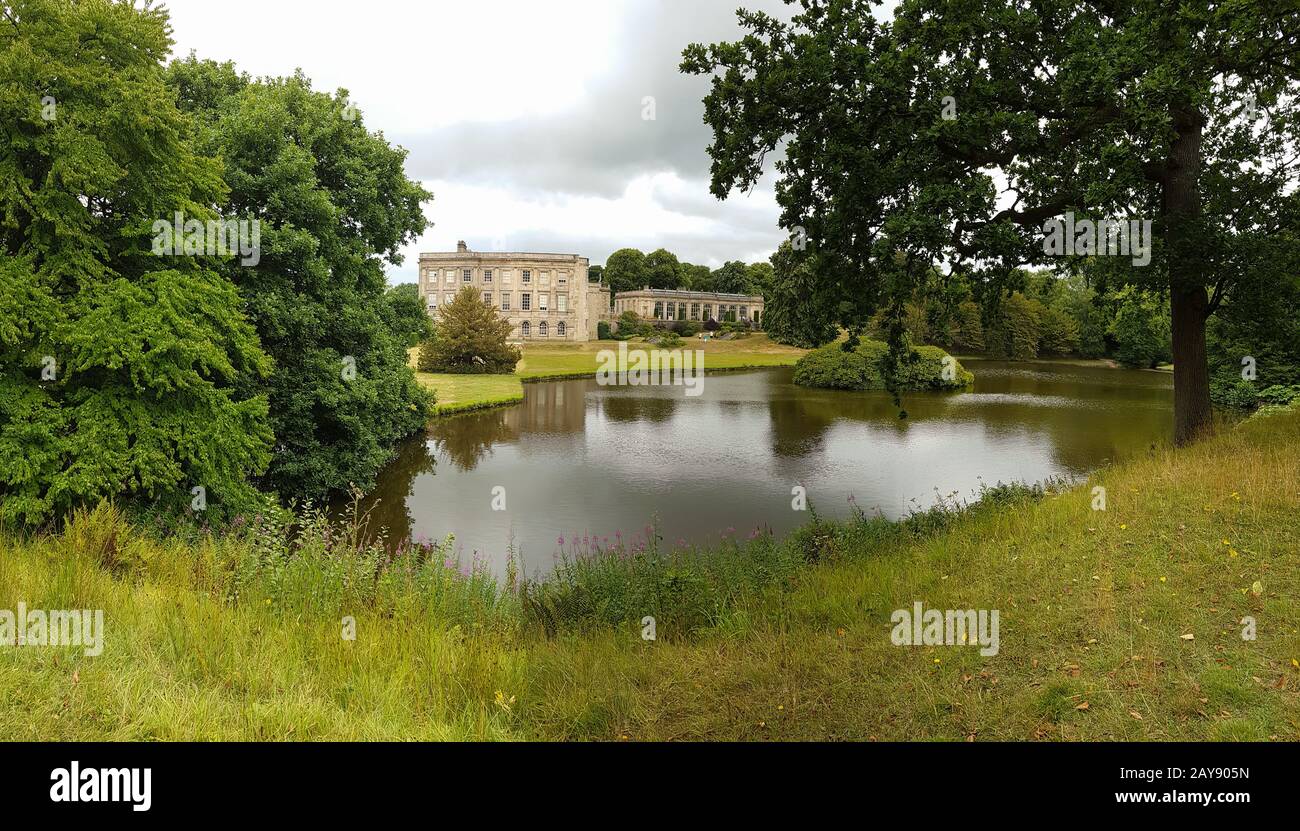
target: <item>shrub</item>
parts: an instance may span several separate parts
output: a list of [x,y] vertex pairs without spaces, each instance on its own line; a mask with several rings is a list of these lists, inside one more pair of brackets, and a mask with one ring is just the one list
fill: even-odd
[[1260,393],[1253,382],[1241,378],[1238,372],[1217,372],[1210,380],[1210,390],[1212,403],[1220,408],[1247,411],[1254,409],[1257,405],[1257,397]]
[[[884,365],[888,352],[888,346],[880,341],[862,340],[855,349],[845,351],[843,343],[838,342],[826,345],[805,355],[795,365],[794,382],[804,386],[856,390],[880,390],[885,388]],[[952,358],[952,379],[944,379],[945,359],[951,358],[944,350],[933,346],[919,346],[912,349],[912,359],[900,368],[900,388],[906,390],[946,390],[965,389],[973,383],[973,375]]]
[[1257,403],[1262,406],[1267,405],[1286,406],[1300,398],[1300,385],[1272,385],[1258,392],[1256,397]]
[[716,320],[711,317],[704,322],[703,327],[706,330],[712,332],[718,330],[720,325]]
[[612,339],[612,332],[610,324],[606,321],[598,321],[597,328],[597,340],[608,340]]
[[634,311],[628,310],[621,314],[617,322],[617,332],[619,339],[624,340],[632,337],[649,334],[653,327],[645,321]]

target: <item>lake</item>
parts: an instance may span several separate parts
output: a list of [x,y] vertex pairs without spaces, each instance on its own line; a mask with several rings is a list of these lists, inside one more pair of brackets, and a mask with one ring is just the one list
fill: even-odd
[[848,517],[852,505],[893,518],[933,505],[940,494],[972,499],[982,484],[1079,476],[1110,461],[1142,452],[1171,434],[1173,378],[1166,373],[1053,363],[1016,363],[969,359],[962,363],[976,375],[974,390],[966,393],[910,393],[903,398],[908,417],[902,421],[888,394],[809,389],[792,384],[792,367],[707,375],[699,397],[686,396],[682,386],[641,387],[603,386],[590,379],[525,384],[525,401],[510,407],[443,418],[430,425],[425,436],[405,443],[366,502],[374,523],[388,526],[390,538],[455,536],[464,563],[477,556],[499,572],[512,545],[531,576],[552,567],[560,538],[635,539],[653,522],[666,543],[708,543],[725,534],[744,536],[761,527],[781,534],[807,521],[809,514],[792,509],[792,489],[801,485],[819,514]]

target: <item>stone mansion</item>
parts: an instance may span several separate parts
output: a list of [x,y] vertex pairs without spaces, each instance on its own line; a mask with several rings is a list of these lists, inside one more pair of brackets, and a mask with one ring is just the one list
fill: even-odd
[[596,340],[599,321],[612,322],[626,310],[636,311],[642,318],[667,321],[682,320],[704,321],[710,319],[761,322],[763,297],[736,294],[649,289],[627,292],[612,298],[608,286],[588,281],[589,259],[577,255],[563,254],[471,251],[462,240],[454,252],[422,253],[419,257],[419,292],[432,316],[466,285],[482,293],[483,301],[496,309],[513,324],[513,340],[583,341]]

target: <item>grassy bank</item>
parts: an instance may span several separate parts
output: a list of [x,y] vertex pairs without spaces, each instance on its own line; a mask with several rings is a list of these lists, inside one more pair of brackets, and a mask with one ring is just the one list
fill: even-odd
[[[383,566],[376,554],[340,558],[328,537],[308,534],[296,548],[262,532],[224,539],[159,540],[102,510],[78,519],[65,534],[23,541],[0,536],[0,608],[103,608],[108,638],[99,658],[68,648],[8,648],[0,658],[0,734],[16,739],[164,738],[915,739],[1300,739],[1300,411],[1247,422],[1211,441],[1176,452],[1162,449],[1103,472],[1077,488],[1032,498],[1013,489],[968,512],[933,511],[898,525],[871,520],[811,526],[780,542],[762,534],[707,552],[656,553],[653,539],[626,546],[623,555],[578,558],[546,586],[497,594],[487,576],[428,552]],[[898,647],[890,643],[891,613],[919,601],[931,609],[1000,609],[1000,652],[988,658],[971,647]],[[641,615],[657,614],[659,640],[641,640]],[[340,637],[341,616],[356,616],[356,640]],[[1106,511],[1092,510],[1095,485],[1106,487]],[[1256,640],[1242,640],[1244,617],[1255,618]]]
[[[598,354],[603,349],[618,350],[619,341],[592,341],[583,343],[538,345],[530,343],[523,346],[523,357],[512,375],[468,375],[416,372],[417,379],[435,392],[437,399],[434,411],[437,416],[516,403],[524,399],[521,383],[568,378],[592,377],[599,367]],[[759,333],[734,341],[704,341],[689,339],[683,343],[682,349],[699,349],[705,353],[704,367],[706,372],[793,365],[806,351],[772,342],[766,335]],[[640,343],[629,343],[629,349],[652,348]],[[418,349],[410,349],[411,361],[414,367]]]
[[417,372],[417,381],[435,391],[436,396],[435,415],[443,415],[517,403],[523,400],[523,390],[520,378],[516,375],[472,375]]

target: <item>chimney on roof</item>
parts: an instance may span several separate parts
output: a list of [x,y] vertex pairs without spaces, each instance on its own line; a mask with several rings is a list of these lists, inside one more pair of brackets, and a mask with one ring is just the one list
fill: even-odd
[[457,242],[457,252],[464,252],[468,251],[468,249],[465,241],[461,240]]

